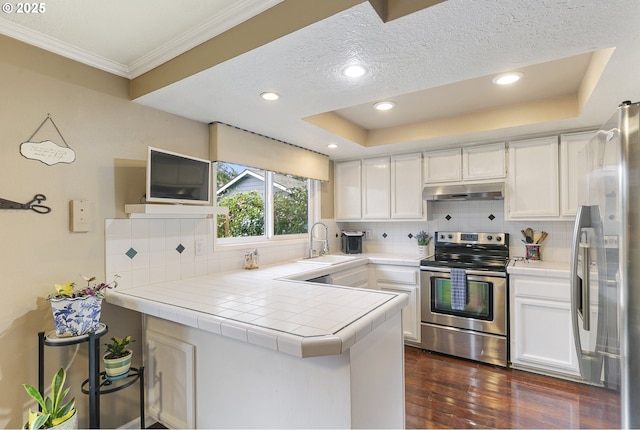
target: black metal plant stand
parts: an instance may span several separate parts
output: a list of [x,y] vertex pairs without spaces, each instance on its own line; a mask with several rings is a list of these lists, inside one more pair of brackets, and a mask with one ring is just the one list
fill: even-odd
[[100,337],[107,333],[108,329],[106,325],[102,324],[97,330],[86,335],[66,338],[55,337],[55,331],[47,335],[43,332],[38,332],[39,342],[39,353],[38,390],[44,395],[44,346],[65,346],[89,342],[89,355],[88,372],[89,378],[84,381],[81,388],[82,392],[89,395],[89,429],[100,429],[100,395],[112,393],[127,388],[137,381],[140,381],[140,414],[141,428],[145,428],[144,366],[137,368],[131,368],[128,377],[112,381],[106,378],[105,372],[100,372],[100,346],[98,341]]

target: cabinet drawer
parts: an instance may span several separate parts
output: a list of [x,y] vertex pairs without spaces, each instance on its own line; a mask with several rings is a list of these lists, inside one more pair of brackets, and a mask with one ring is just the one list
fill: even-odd
[[418,285],[418,269],[413,268],[383,267],[376,267],[376,280],[379,282],[386,282],[413,285]]
[[520,277],[512,275],[510,279],[511,286],[513,293],[516,297],[529,297],[553,300],[559,300],[565,302],[570,302],[570,288],[569,279],[541,277],[530,278],[528,277]]

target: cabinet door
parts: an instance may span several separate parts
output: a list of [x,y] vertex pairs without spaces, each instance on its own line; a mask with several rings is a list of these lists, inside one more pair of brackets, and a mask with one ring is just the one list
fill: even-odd
[[416,343],[420,343],[420,316],[419,309],[420,301],[418,296],[419,292],[419,287],[415,286],[395,284],[389,284],[382,282],[378,282],[377,285],[379,290],[397,293],[402,293],[408,295],[409,301],[408,305],[402,310],[403,328],[404,339]]
[[420,300],[419,269],[411,267],[390,265],[375,265],[375,289],[397,293],[403,293],[408,295],[409,303],[402,311],[404,338],[409,342],[420,343],[420,323],[421,319],[420,308]]
[[462,179],[461,170],[461,151],[459,147],[454,149],[428,152],[423,153],[424,161],[424,182],[429,183],[446,182],[459,181]]
[[421,154],[406,154],[408,155],[391,156],[391,218],[398,219],[418,219],[422,218],[423,209],[422,190],[422,158]]
[[511,306],[511,360],[514,365],[529,369],[551,373],[560,373],[572,376],[579,375],[577,356],[574,345],[569,296],[569,280],[564,278],[533,277],[512,275],[510,280],[512,293]]
[[506,163],[505,142],[487,145],[483,145],[465,148],[462,149],[462,165],[463,167],[462,176],[464,180],[476,180],[496,178],[504,178],[506,175]]
[[151,417],[168,425],[172,428],[195,428],[196,423],[195,416],[195,346],[170,337],[163,333],[146,330],[146,356],[148,365],[146,370],[147,378],[147,411]]
[[357,159],[356,161],[340,162],[335,164],[334,178],[335,210],[335,218],[339,220],[354,219],[361,219],[361,195],[362,191],[361,180],[361,162]]
[[558,141],[557,136],[512,142],[509,147],[508,200],[508,219],[526,219],[557,218],[559,214],[558,150]]
[[387,156],[382,158],[368,159],[362,160],[362,182],[363,186],[362,201],[362,218],[367,219],[388,219],[390,216],[390,160]]
[[590,139],[595,135],[595,131],[566,134],[560,135],[560,208],[562,217],[575,217],[578,204],[578,183],[580,176],[587,172],[582,172],[578,163],[578,155],[587,145]]

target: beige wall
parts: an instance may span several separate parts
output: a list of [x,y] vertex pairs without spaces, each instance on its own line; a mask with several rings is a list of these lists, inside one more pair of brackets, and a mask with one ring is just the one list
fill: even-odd
[[[128,100],[128,81],[26,45],[0,35],[0,88],[0,198],[27,203],[37,192],[46,195],[51,214],[40,215],[30,211],[0,210],[0,285],[3,295],[0,305],[0,414],[0,428],[16,428],[22,425],[29,401],[21,383],[37,384],[37,332],[53,329],[49,303],[43,298],[53,290],[53,285],[71,280],[81,282],[81,274],[104,277],[104,218],[124,217],[124,203],[136,203],[144,191],[144,162],[147,146],[151,145],[204,157],[208,156],[208,129],[206,125],[135,104]],[[19,148],[35,131],[47,114],[51,115],[67,143],[76,153],[75,163],[49,166],[20,156]],[[74,359],[75,347],[46,348],[45,358],[47,362],[45,381],[49,381],[57,366],[71,363],[69,381],[78,404],[81,427],[87,427],[87,396],[81,393],[80,385],[87,376],[87,346],[83,343]],[[137,388],[133,387],[118,393],[104,396],[101,403],[103,427],[120,426],[138,416]],[[134,365],[141,364],[140,318],[137,314],[104,304],[102,320],[110,326],[109,334],[100,340],[131,334],[136,338]],[[91,231],[87,233],[70,233],[68,226],[68,202],[74,199],[90,200],[93,211]],[[62,145],[61,140],[51,125],[47,123],[33,140],[51,140]]]

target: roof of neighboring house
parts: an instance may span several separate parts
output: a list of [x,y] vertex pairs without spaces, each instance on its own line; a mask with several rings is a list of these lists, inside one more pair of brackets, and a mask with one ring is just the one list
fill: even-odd
[[[278,173],[274,173],[274,187],[289,193],[291,188],[302,186],[304,181],[290,176]],[[218,195],[227,190],[234,187],[238,183],[248,177],[252,177],[261,181],[265,180],[264,176],[258,172],[250,169],[246,169],[216,191]]]

